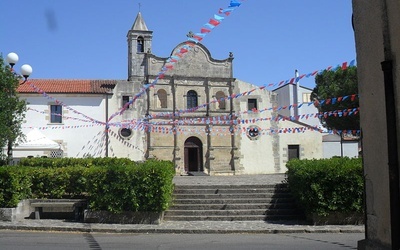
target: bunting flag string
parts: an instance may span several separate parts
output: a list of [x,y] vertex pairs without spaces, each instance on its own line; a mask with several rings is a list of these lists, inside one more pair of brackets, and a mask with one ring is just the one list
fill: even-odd
[[28,82],[29,86],[34,89],[37,93],[41,94],[48,99],[53,101],[58,105],[60,105],[76,114],[80,115],[89,120],[93,123],[97,123],[105,125],[105,123],[97,120],[86,115],[70,107],[64,103],[49,95],[44,91],[30,82]]
[[330,134],[345,135],[349,135],[353,136],[355,135],[359,136],[361,134],[361,130],[328,130],[327,132]]
[[[310,106],[312,105],[317,106],[321,106],[325,105],[334,104],[348,100],[354,101],[356,98],[360,98],[358,94],[354,94],[341,97],[336,97],[323,100],[318,100],[307,102],[296,104],[291,104],[287,106],[277,106],[263,109],[259,110],[249,110],[235,114],[237,116],[241,114],[252,113],[261,113],[267,111],[279,111],[281,110],[295,108],[295,107],[300,108],[304,106]],[[208,103],[199,106],[194,108],[184,110],[180,110],[174,113],[170,112],[166,112],[154,114],[151,114],[146,118],[151,119],[170,117],[179,116],[185,113],[189,113],[194,112],[202,108],[204,108],[210,105],[218,102],[227,100],[228,99],[239,98],[245,95],[249,95],[256,90],[255,89],[237,94],[232,95],[228,97],[219,99],[219,100],[215,99]]]
[[[204,128],[186,127],[187,128],[179,127],[158,126],[146,125],[141,126],[136,128],[141,131],[148,132],[166,134],[182,134],[186,135],[195,133],[201,135],[203,134],[215,136],[225,136],[239,133],[246,134],[247,128],[245,127],[237,128],[236,126],[232,127],[210,127],[208,131]],[[285,128],[279,128],[275,129],[271,128],[265,129],[260,129],[260,134],[263,135],[281,134],[292,133],[303,133],[307,131],[314,131],[323,133],[334,134],[339,134],[345,133],[358,134],[361,132],[358,130],[334,130],[322,131],[319,127],[303,126],[305,127]],[[31,129],[36,128],[40,130],[56,129],[83,128],[87,128],[92,127],[97,125],[93,124],[91,125],[60,126],[38,127],[22,127]],[[134,145],[128,142],[124,141],[124,145],[137,150],[142,150]],[[118,134],[111,130],[108,130],[110,135],[120,140]]]
[[[250,119],[241,119],[231,115],[203,118],[186,118],[174,121],[168,121],[140,123],[123,122],[117,123],[110,123],[109,127],[128,128],[135,130],[154,132],[160,132],[160,129],[157,129],[157,126],[174,126],[178,127],[176,130],[172,129],[162,130],[165,132],[177,133],[183,131],[179,126],[194,125],[208,125],[212,126],[219,125],[232,125],[230,126],[253,124],[258,122],[271,121],[298,121],[302,119],[316,118],[327,117],[331,116],[340,117],[355,115],[359,112],[359,108],[352,108],[352,109],[329,111],[330,112],[322,112],[311,114],[304,114],[296,116],[283,116],[261,117]],[[103,124],[96,123],[94,124],[63,126],[49,126],[35,127],[40,130],[57,129],[87,128],[97,126],[103,126]],[[25,128],[35,128],[32,126],[26,126]],[[39,111],[39,112],[44,114],[44,112]],[[220,129],[226,129],[225,127]],[[29,109],[35,111],[34,109]],[[84,120],[82,121],[89,122]]]
[[[85,122],[91,122],[92,124],[92,120],[86,120],[74,117],[70,117],[68,116],[62,115],[55,113],[50,113],[51,117],[52,115],[62,117],[64,119],[69,120],[73,120]],[[45,111],[40,111],[36,109],[34,109],[30,107],[29,108],[28,106],[27,111],[32,111],[42,114],[46,115],[49,113]],[[101,125],[103,124],[98,124]]]
[[139,147],[133,144],[132,144],[125,140],[121,140],[121,139],[118,134],[111,130],[109,131],[109,135],[118,140],[125,146],[139,151],[144,154],[146,153]]
[[[300,108],[304,106],[317,105],[323,105],[334,104],[339,102],[343,102],[347,100],[353,101],[357,98],[359,98],[359,94],[346,95],[348,96],[330,98],[330,99],[321,100],[317,100],[313,102],[303,103],[297,105],[293,104],[286,106],[273,107],[267,108],[260,110],[250,110],[234,114],[238,116],[242,114],[261,113],[267,111],[278,111],[284,109],[290,109],[295,107]],[[71,117],[61,116],[66,119],[71,119],[86,122],[91,122],[98,123],[103,126],[105,123],[97,121],[71,108],[68,108],[76,113],[84,116],[90,118],[87,120]],[[153,115],[149,115],[147,119],[152,119],[164,117],[173,117],[173,114],[170,112]],[[249,95],[257,89],[252,89],[252,90],[237,94],[235,94],[223,99],[238,98],[247,95]],[[307,119],[310,117],[315,117],[315,114],[305,114],[300,117],[290,117],[290,120],[297,120],[305,118]],[[329,113],[321,114],[317,115],[320,117],[321,115],[325,116],[337,115],[342,116],[342,112],[338,111],[332,111]],[[56,102],[57,103],[62,104],[62,102],[46,94],[37,87],[38,92],[43,94],[46,97]],[[193,109],[181,110],[174,115],[179,115],[183,113],[194,112],[200,108],[197,107]],[[205,107],[210,104],[218,102],[216,99],[211,102],[207,104],[204,104],[198,107]],[[32,108],[27,109],[44,114],[47,114],[47,112],[41,111],[36,110]],[[109,124],[109,126],[122,126],[117,124]],[[138,125],[128,126],[134,128]],[[132,120],[131,123],[136,124]],[[58,113],[53,115],[59,115]],[[346,112],[343,113],[346,115]],[[217,119],[221,119],[220,117]],[[66,107],[66,105],[63,106]],[[194,122],[191,123],[194,124]]]
[[178,49],[176,51],[172,56],[167,59],[164,65],[153,82],[144,86],[138,93],[134,95],[133,99],[126,103],[122,109],[115,113],[110,116],[107,122],[108,123],[115,117],[118,115],[122,115],[127,108],[131,105],[150,88],[154,87],[157,83],[159,79],[163,79],[167,71],[173,69],[175,63],[178,63],[181,58],[187,53],[198,43],[202,41],[207,34],[208,34],[225,19],[225,16],[228,16],[246,0],[231,0],[228,8],[218,10],[218,14],[214,14],[213,18],[210,19],[208,23],[204,24],[199,33],[195,33],[189,32],[188,37],[188,41]]
[[[155,133],[166,134],[184,134],[186,135],[195,133],[201,135],[205,134],[215,136],[225,136],[240,133],[244,135],[247,133],[247,127],[236,128],[216,127],[210,128],[207,132],[205,129],[193,128],[172,127],[154,126],[141,126],[140,130],[142,131]],[[303,133],[307,131],[313,131],[330,134],[359,134],[361,130],[331,130],[323,131],[317,127],[309,127],[303,126],[305,127],[283,128],[279,128],[275,129],[271,128],[264,129],[260,129],[260,134],[263,135],[281,134],[292,133]],[[32,126],[23,127],[23,128],[32,129],[36,128],[40,130],[60,130],[69,129],[84,128],[88,128],[96,126],[96,124],[92,124],[90,125],[59,126],[36,127]],[[124,140],[124,145],[131,148],[142,151],[140,148]],[[116,132],[109,130],[109,135],[113,136],[116,139],[120,140],[120,138]]]
[[[166,121],[152,122],[143,123],[141,124],[160,125],[177,125],[175,126],[184,125],[229,125],[246,124],[259,122],[266,121],[298,121],[303,119],[328,117],[332,116],[339,117],[343,117],[355,115],[359,114],[359,107],[355,108],[351,108],[342,110],[338,110],[305,114],[294,116],[284,116],[280,115],[269,117],[262,117],[246,119],[242,118],[239,118],[235,115],[230,115],[210,117],[196,118],[183,118],[179,120],[170,120]],[[128,125],[123,125],[119,125],[123,127],[127,126],[133,128]]]
[[297,82],[303,78],[306,77],[306,78],[315,77],[315,75],[323,73],[325,70],[330,71],[336,71],[340,69],[345,70],[349,67],[356,66],[356,62],[357,61],[353,60],[349,62],[344,62],[341,64],[339,64],[335,67],[330,66],[325,69],[320,70],[316,70],[310,73],[301,75],[297,77],[275,83],[265,84],[262,86],[267,87],[279,87],[285,85],[289,83],[292,84]]
[[[305,105],[307,106],[314,105],[323,105],[334,104],[338,102],[342,102],[349,99],[354,102],[355,98],[359,98],[358,94],[346,95],[348,96],[330,98],[330,99],[310,101],[311,102],[296,104],[291,104],[287,106],[274,107],[268,108],[261,110],[253,110],[243,112],[245,113],[260,113],[265,111],[272,110],[290,109],[295,107],[300,108]],[[219,99],[215,99],[210,102],[191,109],[183,110],[173,113],[170,112],[160,113],[156,115],[150,115],[146,118],[153,119],[160,117],[173,117],[185,113],[193,112],[200,109],[219,102],[241,97],[244,96],[249,95],[258,89],[262,90],[266,87],[265,85],[260,87],[256,88],[237,94],[233,94],[229,96]],[[44,91],[39,88],[32,83],[28,82],[29,86],[30,86],[38,93],[71,111],[86,118],[90,121],[94,123],[99,123],[107,126],[107,123],[102,122],[92,118],[70,107],[64,103],[49,95]],[[356,65],[354,60],[349,63],[345,62],[341,64],[341,68],[344,70],[349,67],[346,65],[352,66]],[[296,81],[304,77],[315,76],[318,72],[322,72],[324,70],[318,70],[308,74],[300,76]],[[336,70],[339,68],[340,64],[336,68],[328,67],[327,70]],[[66,118],[69,119],[75,119],[73,118]]]
[[69,129],[86,128],[91,128],[95,126],[100,126],[100,124],[86,124],[84,125],[71,125],[59,126],[55,125],[49,126],[41,126],[37,127],[33,126],[22,126],[22,128],[27,129],[33,129],[35,128],[39,130],[60,130]]
[[[173,135],[180,134],[189,135],[196,134],[203,135],[224,136],[236,134],[240,134],[244,135],[247,134],[247,126],[219,127],[202,128],[194,127],[165,126],[161,126],[143,125],[140,130],[144,132],[158,133],[168,135]],[[264,135],[299,133],[304,133],[308,131],[317,132],[327,134],[332,134],[347,133],[358,134],[361,132],[358,130],[329,130],[325,131],[317,126],[302,126],[300,127],[274,128],[260,128],[260,134]]]
[[[209,118],[183,118],[179,120],[171,121],[165,121],[153,123],[148,123],[155,125],[169,125],[173,124],[177,125],[198,124],[225,125],[254,123],[260,121],[264,121],[273,120],[277,121],[284,120],[290,120],[290,121],[313,118],[319,117],[317,118],[332,116],[340,117],[345,116],[355,115],[359,112],[359,108],[352,108],[354,109],[341,110],[337,110],[326,112],[315,113],[298,115],[297,117],[291,116],[285,117],[283,116],[279,116],[267,118],[241,119],[236,118],[241,114],[237,113],[233,115],[229,115],[217,116]],[[134,129],[136,130],[142,128],[146,122],[137,122],[129,121],[128,123],[124,122],[116,123],[111,123],[107,125],[110,127],[124,127]],[[326,100],[320,100],[319,102],[322,104],[334,103],[348,99],[354,100],[354,98],[359,96],[354,94],[347,96],[334,98]],[[277,107],[267,108],[262,110],[248,111],[240,112],[245,114],[248,113],[261,113],[268,110],[279,110],[289,108],[296,105],[291,105],[287,107]],[[92,120],[85,120],[78,118],[72,117],[62,116],[63,118],[75,120],[85,122],[92,122]],[[32,108],[27,109],[43,114],[47,114],[47,112],[37,110]],[[68,128],[80,127],[84,127],[85,125],[79,126],[68,126]],[[312,102],[306,103],[308,106],[312,104]],[[104,123],[94,123],[100,125],[104,125]],[[59,115],[58,113],[53,115]],[[300,107],[304,104],[298,106]],[[150,116],[150,118],[155,118]]]

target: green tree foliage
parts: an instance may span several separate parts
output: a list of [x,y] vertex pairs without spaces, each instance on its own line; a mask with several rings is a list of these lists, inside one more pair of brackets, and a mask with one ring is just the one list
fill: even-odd
[[[333,71],[326,70],[316,76],[315,80],[316,85],[311,95],[311,99],[315,101],[316,106],[320,112],[325,112],[342,111],[342,113],[337,113],[336,115],[326,116],[321,116],[321,122],[327,129],[344,130],[360,130],[360,122],[359,113],[348,115],[348,113],[343,111],[359,107],[359,99],[353,96],[358,94],[357,69],[354,65],[344,70],[340,69]],[[315,100],[328,100],[328,103],[321,104]],[[349,96],[344,100],[336,99],[334,98],[344,97]]]
[[22,135],[21,125],[24,119],[25,115],[26,108],[26,104],[25,100],[20,100],[18,96],[17,87],[18,89],[20,77],[13,73],[8,65],[5,64],[4,59],[0,56],[0,124],[0,145],[1,149],[7,148],[7,155],[5,155],[3,150],[0,150],[0,161],[5,161],[6,157],[10,158],[12,153],[11,149],[17,138]]
[[311,215],[315,213],[319,215],[326,216],[332,213],[339,212],[344,214],[349,213],[363,213],[363,198],[364,182],[362,164],[362,158],[352,158],[344,157],[342,158],[302,160],[294,159],[286,163],[287,169],[287,179],[291,192],[298,201],[300,206],[306,214]]

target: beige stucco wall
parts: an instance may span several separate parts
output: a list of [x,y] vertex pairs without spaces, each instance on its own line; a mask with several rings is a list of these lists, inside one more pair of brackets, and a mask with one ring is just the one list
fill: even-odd
[[[144,118],[145,111],[146,95],[144,94],[133,103],[130,107],[120,114],[116,113],[122,109],[122,96],[128,96],[133,97],[133,93],[139,93],[142,80],[142,78],[139,78],[134,81],[119,81],[114,90],[114,93],[108,103],[109,109],[109,117],[115,115],[110,122],[111,122],[109,137],[109,157],[126,157],[136,161],[141,161],[145,159],[146,149],[146,135],[144,130],[139,127],[137,122]],[[132,129],[132,136],[129,138],[124,138],[120,136],[120,131],[124,126]]]
[[[394,76],[396,99],[400,96],[399,80],[400,70],[398,61],[400,49],[400,0],[353,0],[353,5],[359,84],[360,104],[360,115],[363,134],[363,155],[366,189],[366,237],[368,241],[384,246],[389,246],[391,243],[390,220],[388,154],[385,108],[384,75],[381,66],[381,62],[392,59],[394,64]],[[396,111],[399,106],[398,100],[396,100]],[[397,130],[399,134],[400,129],[397,121]],[[388,24],[388,28],[385,32],[385,24]],[[400,117],[397,111],[397,119]]]
[[[234,105],[241,123],[240,127],[239,140],[240,163],[244,174],[257,174],[276,173],[273,149],[272,137],[268,134],[269,129],[271,126],[271,120],[267,120],[272,117],[272,112],[269,110],[265,110],[273,106],[270,98],[272,93],[264,89],[260,89],[259,87],[240,80],[235,80],[235,86],[234,93],[238,94],[247,92],[254,90],[249,94],[244,95],[234,99]],[[261,130],[261,135],[255,140],[250,139],[245,132],[249,126],[258,126]],[[257,107],[259,111],[263,110],[264,111],[256,113],[252,112],[246,112],[248,108],[248,99],[257,99]],[[263,121],[259,119],[263,117]]]
[[319,159],[323,157],[323,153],[322,138],[324,134],[319,131],[314,129],[310,127],[305,126],[300,123],[296,123],[288,121],[279,121],[279,128],[284,130],[287,129],[291,129],[291,131],[298,129],[295,133],[291,132],[283,133],[279,133],[278,135],[280,139],[280,152],[282,156],[280,160],[281,165],[284,169],[286,171],[285,165],[288,160],[288,145],[300,145],[300,159]]
[[[249,121],[241,125],[240,142],[240,152],[241,156],[240,161],[244,174],[253,174],[282,173],[286,172],[287,152],[288,145],[300,145],[300,159],[322,158],[322,134],[311,130],[307,130],[303,133],[280,133],[279,130],[307,127],[307,125],[297,123],[289,121],[276,120],[277,113],[270,108],[276,107],[275,98],[275,94],[259,87],[236,79],[235,84],[235,93],[243,93],[254,89],[251,94],[240,97],[235,100],[236,109],[240,111],[240,120]],[[261,136],[256,140],[251,140],[245,132],[248,127],[253,125],[258,126],[261,130]],[[249,98],[256,98],[259,112],[255,113],[251,112],[247,113],[247,102]]]

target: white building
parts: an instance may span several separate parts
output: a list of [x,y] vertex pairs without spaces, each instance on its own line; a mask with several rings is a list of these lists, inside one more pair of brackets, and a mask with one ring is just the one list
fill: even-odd
[[[322,158],[322,134],[307,124],[283,119],[273,107],[277,106],[276,94],[233,77],[233,53],[225,59],[214,59],[206,47],[199,43],[182,42],[173,49],[170,57],[159,57],[151,53],[152,39],[153,32],[148,29],[140,12],[128,34],[128,80],[93,80],[33,79],[19,87],[20,96],[29,102],[26,122],[23,126],[25,135],[36,128],[47,138],[59,144],[63,157],[126,157],[138,161],[153,158],[173,161],[178,175],[193,172],[220,175],[282,173],[286,171],[285,164],[290,158]],[[56,153],[52,150],[24,151],[25,155],[55,157]],[[160,78],[160,69],[168,66],[169,70],[163,72]],[[171,64],[171,59],[179,57],[179,62]]]
[[321,129],[323,132],[323,137],[322,141],[323,145],[323,158],[330,158],[334,156],[349,157],[359,157],[360,145],[359,138],[349,138],[341,139],[340,135],[330,133],[325,129],[323,127],[318,116],[319,112],[311,99],[312,89],[302,86],[298,83],[288,83],[273,90],[276,95],[278,107],[285,107],[277,111],[280,115],[307,125]]

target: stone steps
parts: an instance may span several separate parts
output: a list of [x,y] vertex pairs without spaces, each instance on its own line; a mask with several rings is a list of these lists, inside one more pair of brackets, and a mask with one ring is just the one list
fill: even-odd
[[198,184],[199,185],[193,184],[195,185],[177,185],[174,190],[181,190],[202,189],[232,189],[232,188],[236,189],[240,189],[240,188],[248,190],[249,189],[264,189],[283,190],[288,190],[288,188],[286,184],[258,184],[250,185],[252,184],[246,185],[236,185],[232,184],[226,185],[227,184],[223,185],[210,184],[212,185]]
[[176,197],[174,200],[174,205],[185,204],[239,204],[247,204],[251,203],[260,204],[264,203],[268,204],[289,203],[293,203],[294,201],[295,200],[291,197],[283,198],[254,198],[250,199],[246,198],[223,198],[219,197],[218,199],[185,199],[179,199],[179,201]]
[[288,216],[276,215],[258,215],[238,216],[237,215],[231,216],[216,216],[212,215],[204,216],[169,216],[166,218],[164,214],[164,220],[171,221],[294,221],[299,220],[299,216],[297,215]]
[[237,199],[271,199],[276,198],[274,199],[283,198],[292,198],[291,194],[279,194],[279,195],[271,193],[256,193],[258,194],[250,193],[232,193],[228,194],[221,193],[217,194],[174,194],[175,200],[189,199],[194,200],[209,200],[224,199],[228,200]]
[[254,210],[261,209],[297,209],[296,204],[292,203],[241,203],[243,204],[238,203],[234,203],[206,204],[191,204],[185,203],[187,204],[174,204],[173,208],[175,209],[173,210],[235,210],[256,209]]
[[237,216],[260,215],[292,215],[296,213],[296,209],[241,209],[226,209],[222,210],[175,210],[169,211],[168,215],[171,216],[206,216],[211,214],[215,216],[233,216],[237,215]]
[[175,194],[228,194],[243,193],[248,194],[248,193],[252,194],[269,193],[280,194],[278,193],[286,194],[288,190],[277,190],[270,188],[241,188],[242,189],[235,188],[229,187],[231,188],[223,188],[213,189],[209,188],[205,189],[191,189],[185,190],[180,188],[180,189],[175,190]]
[[301,220],[302,217],[289,190],[285,184],[278,184],[276,185],[183,185],[175,187],[173,205],[164,213],[164,220],[171,221],[256,221],[262,220],[267,221],[286,221]]

